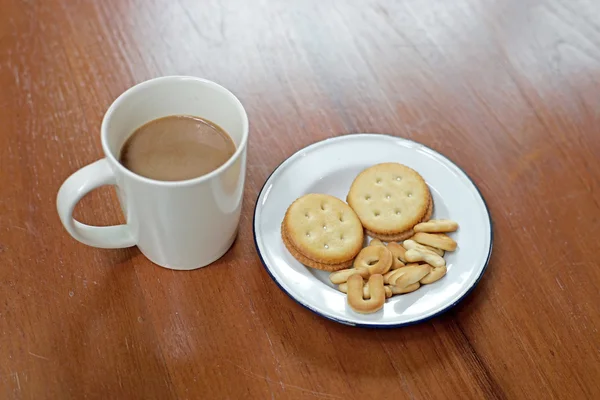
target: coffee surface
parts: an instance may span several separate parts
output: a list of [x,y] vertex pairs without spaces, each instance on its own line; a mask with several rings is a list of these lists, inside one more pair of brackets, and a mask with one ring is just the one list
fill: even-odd
[[229,135],[219,126],[208,120],[198,117],[175,115],[153,120],[136,129],[123,146],[121,151],[120,160],[125,167],[135,173],[148,178],[165,181],[174,181],[185,180],[199,177],[213,171],[222,165],[234,154],[236,147]]

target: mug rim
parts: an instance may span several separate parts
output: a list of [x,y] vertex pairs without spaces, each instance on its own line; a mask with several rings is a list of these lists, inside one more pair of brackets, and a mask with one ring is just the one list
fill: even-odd
[[[249,130],[248,116],[241,102],[232,92],[216,82],[199,77],[182,75],[170,75],[150,79],[139,83],[132,86],[119,95],[112,103],[104,115],[101,126],[101,138],[102,148],[106,158],[123,173],[129,177],[145,183],[170,187],[182,187],[189,186],[204,182],[209,180],[225,171],[238,160],[247,145]],[[232,98],[234,105],[242,117],[243,132],[239,145],[233,155],[227,159],[227,161],[214,170],[208,173],[194,178],[178,181],[163,181],[145,177],[135,173],[122,165],[109,148],[107,139],[108,133],[108,122],[116,109],[132,94],[149,86],[167,82],[168,81],[194,81],[202,83],[224,93]]]

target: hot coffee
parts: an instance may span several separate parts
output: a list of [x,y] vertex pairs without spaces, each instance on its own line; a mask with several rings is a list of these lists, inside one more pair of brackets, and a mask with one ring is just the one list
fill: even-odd
[[236,147],[230,136],[220,127],[215,123],[199,117],[180,115],[174,115],[153,120],[136,129],[123,146],[120,155],[120,161],[126,168],[139,175],[156,180],[167,181],[177,181],[190,179],[202,176],[215,170],[225,163],[235,153]]

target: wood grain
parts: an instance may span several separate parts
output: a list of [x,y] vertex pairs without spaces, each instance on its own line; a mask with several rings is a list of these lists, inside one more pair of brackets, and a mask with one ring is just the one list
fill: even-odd
[[[294,1],[90,0],[0,1],[0,399],[86,398],[161,399],[350,399],[386,397],[413,399],[461,398],[600,399],[600,270],[598,265],[600,222],[600,3],[593,0],[404,0]],[[318,317],[293,302],[270,280],[254,250],[251,222],[256,196],[266,177],[286,157],[311,142],[352,132],[382,132],[417,140],[454,159],[476,181],[488,203],[494,220],[495,246],[491,265],[476,290],[454,310],[434,320],[402,329],[375,331],[345,327]],[[62,181],[75,170],[101,157],[99,127],[104,111],[123,90],[145,79],[168,74],[191,74],[218,81],[241,97],[252,123],[247,179],[239,239],[225,257],[206,269],[184,273],[162,269],[148,262],[136,249],[110,251],[90,248],[73,241],[61,226],[55,210],[55,196]],[[122,220],[114,192],[104,188],[83,199],[76,216],[87,223],[106,225]]]

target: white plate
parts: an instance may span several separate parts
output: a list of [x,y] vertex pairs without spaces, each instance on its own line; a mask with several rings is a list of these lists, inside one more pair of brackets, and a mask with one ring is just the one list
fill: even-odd
[[[322,316],[344,324],[371,327],[396,327],[416,323],[437,315],[454,306],[468,294],[478,282],[487,266],[492,250],[492,229],[490,215],[484,200],[476,186],[460,168],[440,154],[420,144],[396,137],[376,134],[353,134],[330,139],[313,144],[299,151],[283,162],[267,180],[258,197],[254,217],[254,232],[256,247],[266,269],[281,289],[302,305]],[[297,198],[308,193],[326,193],[344,200],[352,182],[359,172],[368,167],[381,162],[400,162],[418,171],[429,185],[434,201],[434,218],[447,218],[457,221],[461,228],[451,236],[459,243],[458,249],[445,255],[448,269],[447,275],[437,282],[423,286],[415,292],[387,299],[383,309],[375,313],[366,315],[359,314],[350,309],[346,302],[346,295],[336,290],[328,278],[328,273],[306,267],[294,259],[283,244],[280,234],[280,226],[287,208]]]

